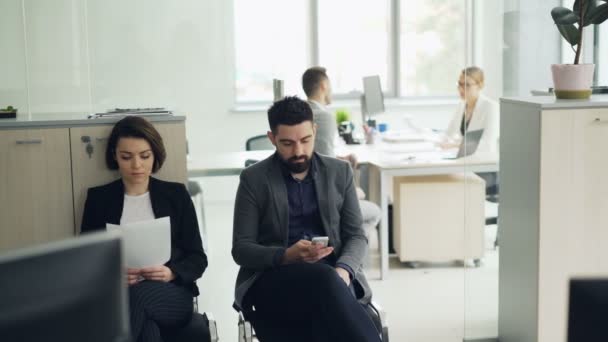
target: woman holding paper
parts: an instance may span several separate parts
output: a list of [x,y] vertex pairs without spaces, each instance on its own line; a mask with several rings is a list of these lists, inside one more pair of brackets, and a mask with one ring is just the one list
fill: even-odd
[[178,327],[190,321],[193,310],[193,296],[200,294],[196,285],[196,280],[201,277],[207,265],[207,258],[203,249],[194,207],[184,184],[163,181],[150,176],[161,168],[166,156],[165,150],[161,136],[150,123],[141,117],[129,116],[116,123],[110,135],[106,152],[106,164],[109,169],[120,171],[120,179],[105,185],[89,189],[84,210],[81,230],[83,233],[106,229],[107,224],[118,224],[122,225],[166,217],[170,217],[171,242],[171,257],[165,264],[127,270],[127,278],[129,286],[131,329],[134,341],[162,341],[160,333],[161,329]]
[[472,66],[462,70],[458,82],[458,89],[460,97],[462,101],[458,106],[457,110],[454,114],[447,129],[445,138],[441,145],[444,148],[454,148],[458,147],[467,131],[484,130],[478,146],[476,152],[498,154],[499,116],[499,111],[497,103],[482,94],[482,90],[484,87],[484,73],[482,69],[478,67]]

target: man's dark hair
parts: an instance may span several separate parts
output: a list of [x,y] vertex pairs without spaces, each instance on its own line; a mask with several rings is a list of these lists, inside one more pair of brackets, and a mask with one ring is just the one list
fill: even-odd
[[312,96],[318,89],[322,81],[328,79],[325,68],[319,66],[315,66],[310,68],[306,70],[302,76],[302,86],[305,93],[308,97]]
[[271,131],[276,134],[278,125],[283,125],[294,126],[306,121],[310,121],[313,122],[313,113],[308,103],[300,99],[296,96],[286,97],[274,103],[268,110],[268,120]]
[[109,137],[105,157],[107,166],[110,170],[114,170],[118,169],[118,164],[115,158],[117,145],[120,138],[140,138],[146,140],[150,146],[154,157],[154,161],[152,171],[154,173],[160,169],[166,158],[166,152],[162,138],[158,132],[151,123],[141,117],[133,116],[127,116],[116,123]]

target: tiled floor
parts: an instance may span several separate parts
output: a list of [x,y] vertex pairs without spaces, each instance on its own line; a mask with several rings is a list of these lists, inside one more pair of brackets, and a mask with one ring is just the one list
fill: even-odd
[[[472,338],[496,337],[497,333],[498,299],[498,252],[492,249],[496,228],[488,226],[486,236],[487,246],[486,255],[480,268],[463,267],[461,263],[431,264],[422,264],[416,269],[409,269],[392,257],[388,279],[381,281],[377,279],[379,273],[378,268],[377,237],[370,238],[371,257],[368,275],[374,294],[375,300],[381,304],[388,315],[391,341],[441,342],[462,341],[463,337]],[[237,314],[232,308],[234,282],[238,268],[230,255],[232,232],[233,200],[238,180],[237,176],[200,179],[205,193],[205,206],[209,249],[208,253],[210,265],[199,283],[201,290],[199,305],[202,310],[212,312],[217,320],[221,341],[237,341]]]

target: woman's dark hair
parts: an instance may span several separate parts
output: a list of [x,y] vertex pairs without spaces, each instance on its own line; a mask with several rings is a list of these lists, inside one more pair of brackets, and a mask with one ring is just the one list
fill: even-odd
[[166,158],[166,152],[162,138],[158,132],[150,122],[141,117],[133,116],[127,116],[116,123],[109,137],[105,156],[107,167],[112,170],[118,169],[118,164],[115,158],[116,152],[116,147],[120,138],[140,138],[146,140],[150,146],[154,157],[154,161],[152,171],[154,173],[158,171],[162,166]]
[[313,114],[309,104],[295,96],[286,97],[274,103],[268,110],[268,119],[270,128],[274,135],[277,133],[277,127],[280,125],[294,126],[306,121],[310,121],[313,122]]

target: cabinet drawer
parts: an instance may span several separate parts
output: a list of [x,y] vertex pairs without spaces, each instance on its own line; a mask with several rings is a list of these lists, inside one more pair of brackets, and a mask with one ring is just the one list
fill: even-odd
[[2,183],[0,194],[0,251],[68,237],[74,234],[71,173],[70,169],[69,130],[65,129],[47,129],[5,130],[0,135],[0,179]]

